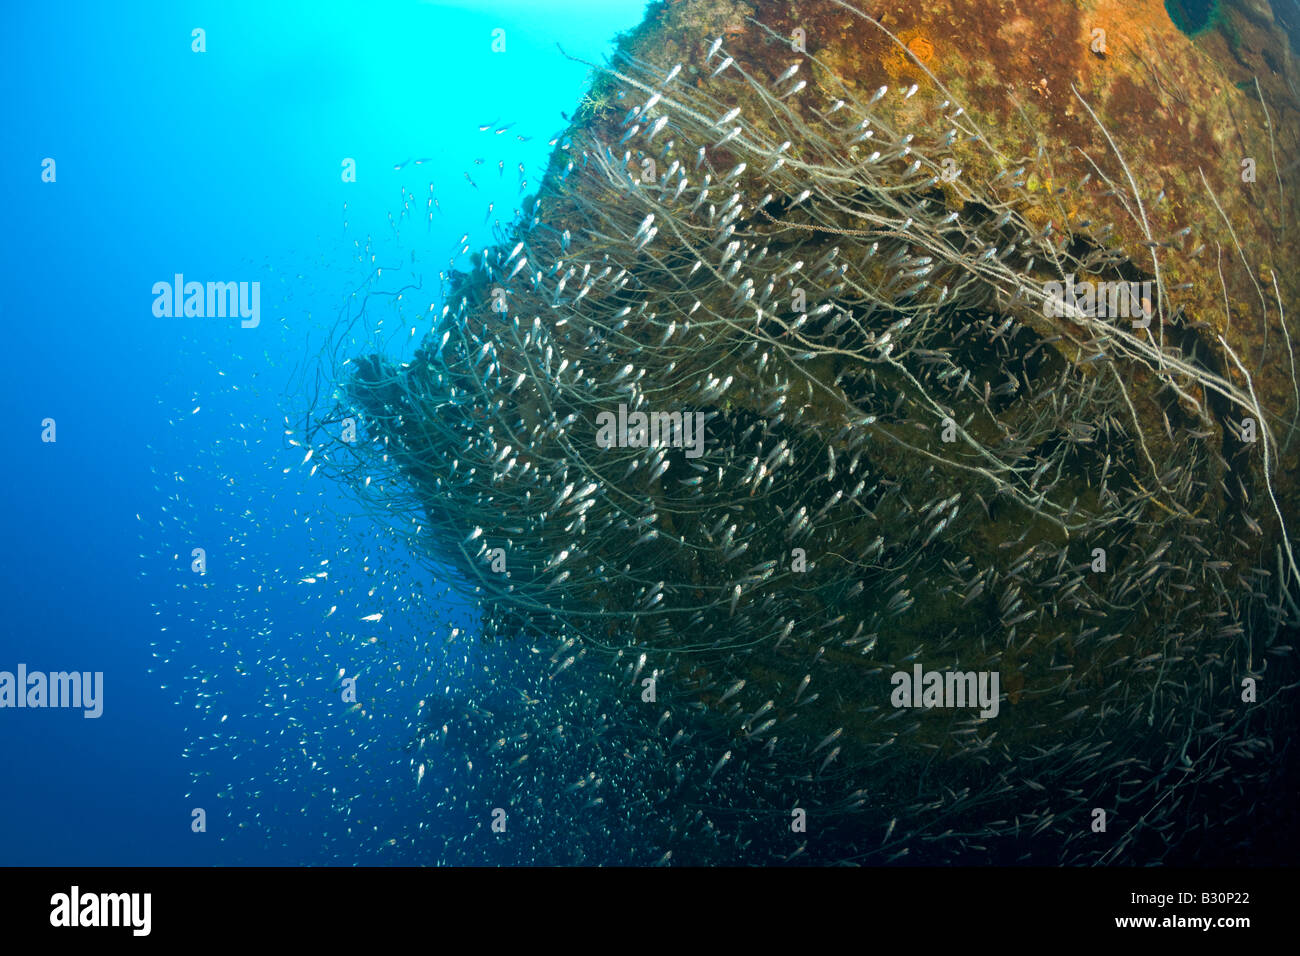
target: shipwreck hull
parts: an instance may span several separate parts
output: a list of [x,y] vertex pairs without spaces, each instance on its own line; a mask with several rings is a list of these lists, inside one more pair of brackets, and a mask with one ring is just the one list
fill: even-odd
[[[632,763],[606,775],[612,803],[658,817],[654,838],[688,862],[751,860],[1130,863],[1251,858],[1247,822],[1268,817],[1294,773],[1284,747],[1294,724],[1295,566],[1291,546],[1299,407],[1290,321],[1296,301],[1295,169],[1278,165],[1296,150],[1295,56],[1265,3],[1228,5],[1213,23],[1174,23],[1160,3],[1020,3],[1009,17],[976,0],[855,7],[831,1],[753,5],[684,0],[655,7],[595,83],[511,239],[450,279],[443,312],[411,363],[366,356],[352,364],[338,415],[360,415],[372,455],[398,471],[424,531],[481,602],[487,638],[534,644],[555,662],[548,707],[606,717]],[[997,676],[995,702],[915,706],[897,696],[916,668]],[[666,441],[662,425],[701,421],[701,445]],[[804,806],[818,822],[791,852],[790,810]],[[549,810],[519,796],[512,805],[540,820]],[[576,769],[557,751],[556,775]]]

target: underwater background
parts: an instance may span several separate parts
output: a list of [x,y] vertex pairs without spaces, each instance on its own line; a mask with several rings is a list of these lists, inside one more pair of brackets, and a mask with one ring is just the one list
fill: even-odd
[[[102,717],[69,709],[0,708],[0,863],[12,865],[975,863],[1277,863],[1294,854],[1296,572],[1286,527],[1295,514],[1295,288],[1296,4],[1024,1],[1008,14],[953,0],[915,24],[895,3],[464,3],[54,4],[7,9],[3,43],[6,327],[15,347],[5,383],[7,525],[0,560],[10,611],[0,629],[0,670],[103,672]],[[1042,312],[1032,295],[1074,271],[1147,289],[1159,339]],[[891,698],[891,677],[914,667],[1002,674],[1001,714],[915,715]],[[706,415],[703,456],[593,439],[597,416],[626,407]],[[1033,25],[1056,16],[1085,38],[1101,16],[1115,50],[1086,52],[1093,69],[1129,68],[1106,112],[1067,56],[1035,45]],[[176,278],[259,284],[256,316],[175,315]],[[1230,195],[1240,138],[1259,159],[1255,193]],[[1175,64],[1124,58],[1125,44],[1171,47],[1175,35],[1193,50]],[[943,67],[980,53],[990,67],[955,79]],[[1228,50],[1230,84],[1202,65]],[[1239,700],[1243,677],[1259,683],[1257,710]]]
[[[104,716],[85,720],[78,711],[4,710],[0,736],[0,862],[17,865],[420,862],[420,855],[382,843],[422,819],[411,768],[401,749],[411,699],[397,700],[361,727],[304,699],[278,710],[233,682],[223,643],[240,646],[259,681],[277,667],[295,696],[338,672],[321,617],[332,604],[352,619],[401,606],[401,599],[351,564],[371,532],[345,520],[358,511],[337,489],[297,468],[303,454],[283,443],[285,414],[308,407],[293,391],[295,374],[366,274],[353,242],[388,235],[404,189],[423,195],[436,183],[441,218],[409,230],[431,263],[425,295],[438,300],[437,273],[466,231],[480,246],[490,240],[489,202],[506,218],[519,200],[519,164],[539,170],[585,86],[588,70],[561,57],[555,43],[594,60],[610,53],[615,34],[640,22],[644,3],[137,3],[107,6],[88,2],[6,6],[0,65],[4,95],[5,291],[0,300],[15,359],[3,389],[9,430],[2,481],[11,504],[0,559],[10,611],[0,631],[0,669],[103,671]],[[177,273],[204,281],[261,281],[261,323],[245,330],[236,319],[155,318],[151,286]],[[323,766],[312,782],[269,742],[295,713],[308,729],[298,744]],[[317,596],[298,582],[324,561],[338,574]],[[436,613],[471,621],[464,599],[438,594]],[[201,579],[190,570],[192,547],[206,547],[209,571]],[[405,624],[393,643],[433,629],[432,620]],[[208,834],[191,832],[192,808],[209,809]],[[508,54],[492,53],[493,29],[507,30]],[[41,421],[56,419],[57,443],[40,442]],[[356,159],[356,183],[341,182],[342,158]],[[196,26],[207,30],[207,53],[190,51]],[[55,184],[40,180],[45,157],[57,160]],[[220,712],[200,693],[222,682]],[[258,816],[259,830],[243,839],[239,826]]]

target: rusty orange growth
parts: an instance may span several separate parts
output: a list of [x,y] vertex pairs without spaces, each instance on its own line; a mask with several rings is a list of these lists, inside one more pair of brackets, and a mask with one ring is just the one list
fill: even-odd
[[[890,49],[882,58],[882,64],[887,73],[895,80],[906,79],[920,81],[925,77],[925,73],[917,64],[918,59],[922,64],[928,64],[934,58],[934,45],[931,39],[920,29],[910,29],[900,32],[899,38],[906,48],[907,52],[892,44]],[[913,56],[908,56],[909,51]]]

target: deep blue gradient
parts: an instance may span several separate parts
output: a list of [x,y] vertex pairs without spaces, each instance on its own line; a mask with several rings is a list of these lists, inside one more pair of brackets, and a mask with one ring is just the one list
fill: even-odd
[[[284,445],[284,419],[307,408],[297,375],[368,268],[356,256],[367,235],[426,264],[422,296],[438,305],[438,276],[465,231],[478,249],[491,240],[492,219],[507,225],[520,198],[518,163],[534,187],[556,135],[584,90],[588,71],[555,48],[598,61],[643,14],[643,0],[459,4],[226,1],[210,3],[10,4],[0,34],[5,281],[0,296],[7,363],[3,379],[4,455],[0,491],[9,506],[0,554],[6,608],[0,628],[0,669],[104,671],[104,715],[91,721],[75,710],[0,710],[0,864],[414,863],[350,838],[336,804],[304,796],[340,779],[373,781],[349,817],[369,816],[358,832],[416,808],[386,790],[395,785],[393,752],[380,744],[357,751],[358,767],[281,773],[290,745],[282,714],[251,714],[259,698],[239,690],[215,644],[234,642],[258,668],[319,669],[323,695],[330,672],[321,606],[335,604],[354,622],[381,598],[391,618],[394,594],[330,593],[308,600],[296,583],[306,566],[352,564],[363,519],[337,489],[300,467],[302,451]],[[177,273],[197,281],[261,281],[261,325],[243,330],[236,319],[155,318],[151,286]],[[228,780],[270,779],[255,810],[283,818],[271,843],[217,839],[236,800],[216,800]],[[258,737],[263,747],[209,749],[217,713],[203,710],[199,682],[208,671],[225,689],[217,705],[232,733]],[[341,720],[308,729],[316,754],[347,755],[353,728]],[[365,735],[381,742],[411,701],[395,701]],[[188,567],[193,546],[207,548],[210,571],[200,580]],[[209,833],[190,832],[193,806],[209,809]],[[359,181],[341,182],[342,158],[355,158]],[[430,182],[441,207],[430,224],[424,213]],[[194,27],[206,29],[207,53],[190,51]],[[57,421],[57,443],[40,441],[45,418]],[[45,157],[57,161],[57,182],[40,180]],[[404,188],[416,197],[397,237]],[[506,30],[507,52],[491,52],[494,28]],[[239,752],[239,774],[222,779],[232,752]],[[193,770],[208,770],[189,797]]]

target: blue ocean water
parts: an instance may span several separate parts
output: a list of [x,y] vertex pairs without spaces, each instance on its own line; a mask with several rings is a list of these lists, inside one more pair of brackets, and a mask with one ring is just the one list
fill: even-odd
[[[757,141],[786,128],[818,155],[813,180],[854,154],[861,104],[827,106],[829,140],[781,104],[811,101],[816,57],[786,67],[786,4],[758,4],[754,29],[672,3],[685,71],[650,123],[617,101],[663,85],[668,65],[623,59],[625,76],[592,88],[589,68],[636,24],[642,4],[57,5],[7,16],[1,56],[8,273],[0,303],[14,347],[6,388],[10,530],[1,549],[9,612],[0,626],[0,864],[1158,862],[1178,819],[1185,829],[1174,860],[1286,860],[1295,646],[1282,552],[1254,555],[1234,583],[1201,579],[1206,601],[1182,601],[1187,572],[1215,572],[1187,519],[1183,552],[1167,551],[1174,524],[1140,522],[1113,545],[1109,579],[1083,580],[1079,535],[1055,544],[977,498],[991,529],[972,545],[973,567],[946,560],[970,533],[952,522],[972,499],[900,459],[893,477],[864,443],[903,395],[843,379],[858,404],[831,445],[786,404],[787,379],[733,402],[746,360],[762,375],[768,343],[746,333],[748,352],[711,359],[677,268],[690,258],[641,251],[718,229],[714,291],[728,304],[770,294],[733,259],[741,196],[811,194]],[[563,432],[626,388],[700,358],[714,458],[663,460],[658,491]],[[969,760],[935,763],[932,715],[908,714],[883,741],[849,741],[861,715],[930,706],[885,689],[922,686],[921,655],[979,662],[1008,691],[997,731],[960,726]],[[1004,367],[987,362],[1013,318],[970,323],[974,292],[941,315],[984,402],[1049,397],[1030,362],[1039,334],[1017,326]],[[620,150],[655,143],[684,207],[672,215],[623,181],[596,146],[622,116]],[[529,572],[459,594],[436,562],[538,532]],[[836,225],[774,220],[750,263],[808,260],[819,284],[839,250]],[[826,566],[817,598],[788,578],[776,583],[785,538],[816,531],[835,560],[895,545],[889,561]],[[97,689],[92,720],[80,708],[13,708],[11,674],[73,672]],[[666,563],[654,524],[705,494],[685,470],[716,466],[699,550]],[[866,170],[849,215],[888,213],[881,239],[937,225],[893,204],[897,182]],[[1075,502],[1106,485],[1116,433],[1103,456],[1043,443]],[[862,55],[879,24],[839,33],[838,54],[904,104],[922,85],[896,83],[888,59]],[[552,149],[589,89],[584,116],[531,237],[511,229],[530,204]],[[1295,112],[1253,116],[1283,203]],[[551,335],[574,382],[515,397],[525,370],[551,366]],[[1266,707],[1214,697],[1266,660]],[[713,121],[743,82],[753,143]],[[1079,788],[1014,787],[1030,754]],[[497,278],[525,308],[478,329]],[[1115,416],[1089,405],[1064,433],[1084,444]],[[1235,546],[1261,531],[1241,479]],[[1104,688],[1053,675],[1087,668],[1080,649],[1108,668]],[[1009,583],[996,600],[990,572],[1038,575],[1036,599]],[[638,282],[649,321],[620,340]],[[1062,605],[1084,585],[1127,603]],[[431,332],[451,347],[404,365]],[[871,306],[876,333],[912,327]],[[1030,654],[1034,613],[1056,637]],[[1119,827],[1095,830],[1090,813],[1111,806]],[[363,430],[361,447],[340,433],[354,414]],[[791,551],[790,575],[807,571],[802,546]],[[603,313],[611,339],[581,328]],[[996,775],[983,752],[1001,734]],[[1126,595],[1140,586],[1151,603],[1135,606]]]
[[[377,540],[356,503],[312,471],[285,433],[309,406],[314,364],[342,308],[376,266],[421,267],[423,283],[409,294],[439,306],[437,273],[462,247],[481,248],[514,212],[587,84],[589,71],[557,50],[598,61],[645,12],[641,0],[523,2],[238,2],[7,5],[0,41],[6,229],[1,230],[6,278],[0,305],[10,357],[3,386],[6,432],[0,487],[9,505],[0,561],[8,607],[0,628],[0,670],[103,672],[102,717],[87,720],[78,709],[0,710],[0,865],[415,862],[417,852],[384,838],[412,826],[417,812],[401,735],[419,694],[388,673],[384,698],[340,717],[333,674],[366,666],[335,622],[395,611],[415,601],[378,573],[366,588],[366,568],[400,566],[402,554],[364,554]],[[155,283],[259,282],[259,319],[155,316]],[[465,602],[429,583],[422,608],[470,626]],[[386,626],[380,641],[410,640],[412,661],[427,659],[414,626]],[[394,329],[393,352],[411,343],[407,329]],[[278,706],[265,689],[279,679],[285,688]],[[206,832],[194,832],[195,808],[206,813]],[[355,161],[356,182],[344,182],[344,160]],[[205,553],[204,574],[194,570],[194,548]]]

